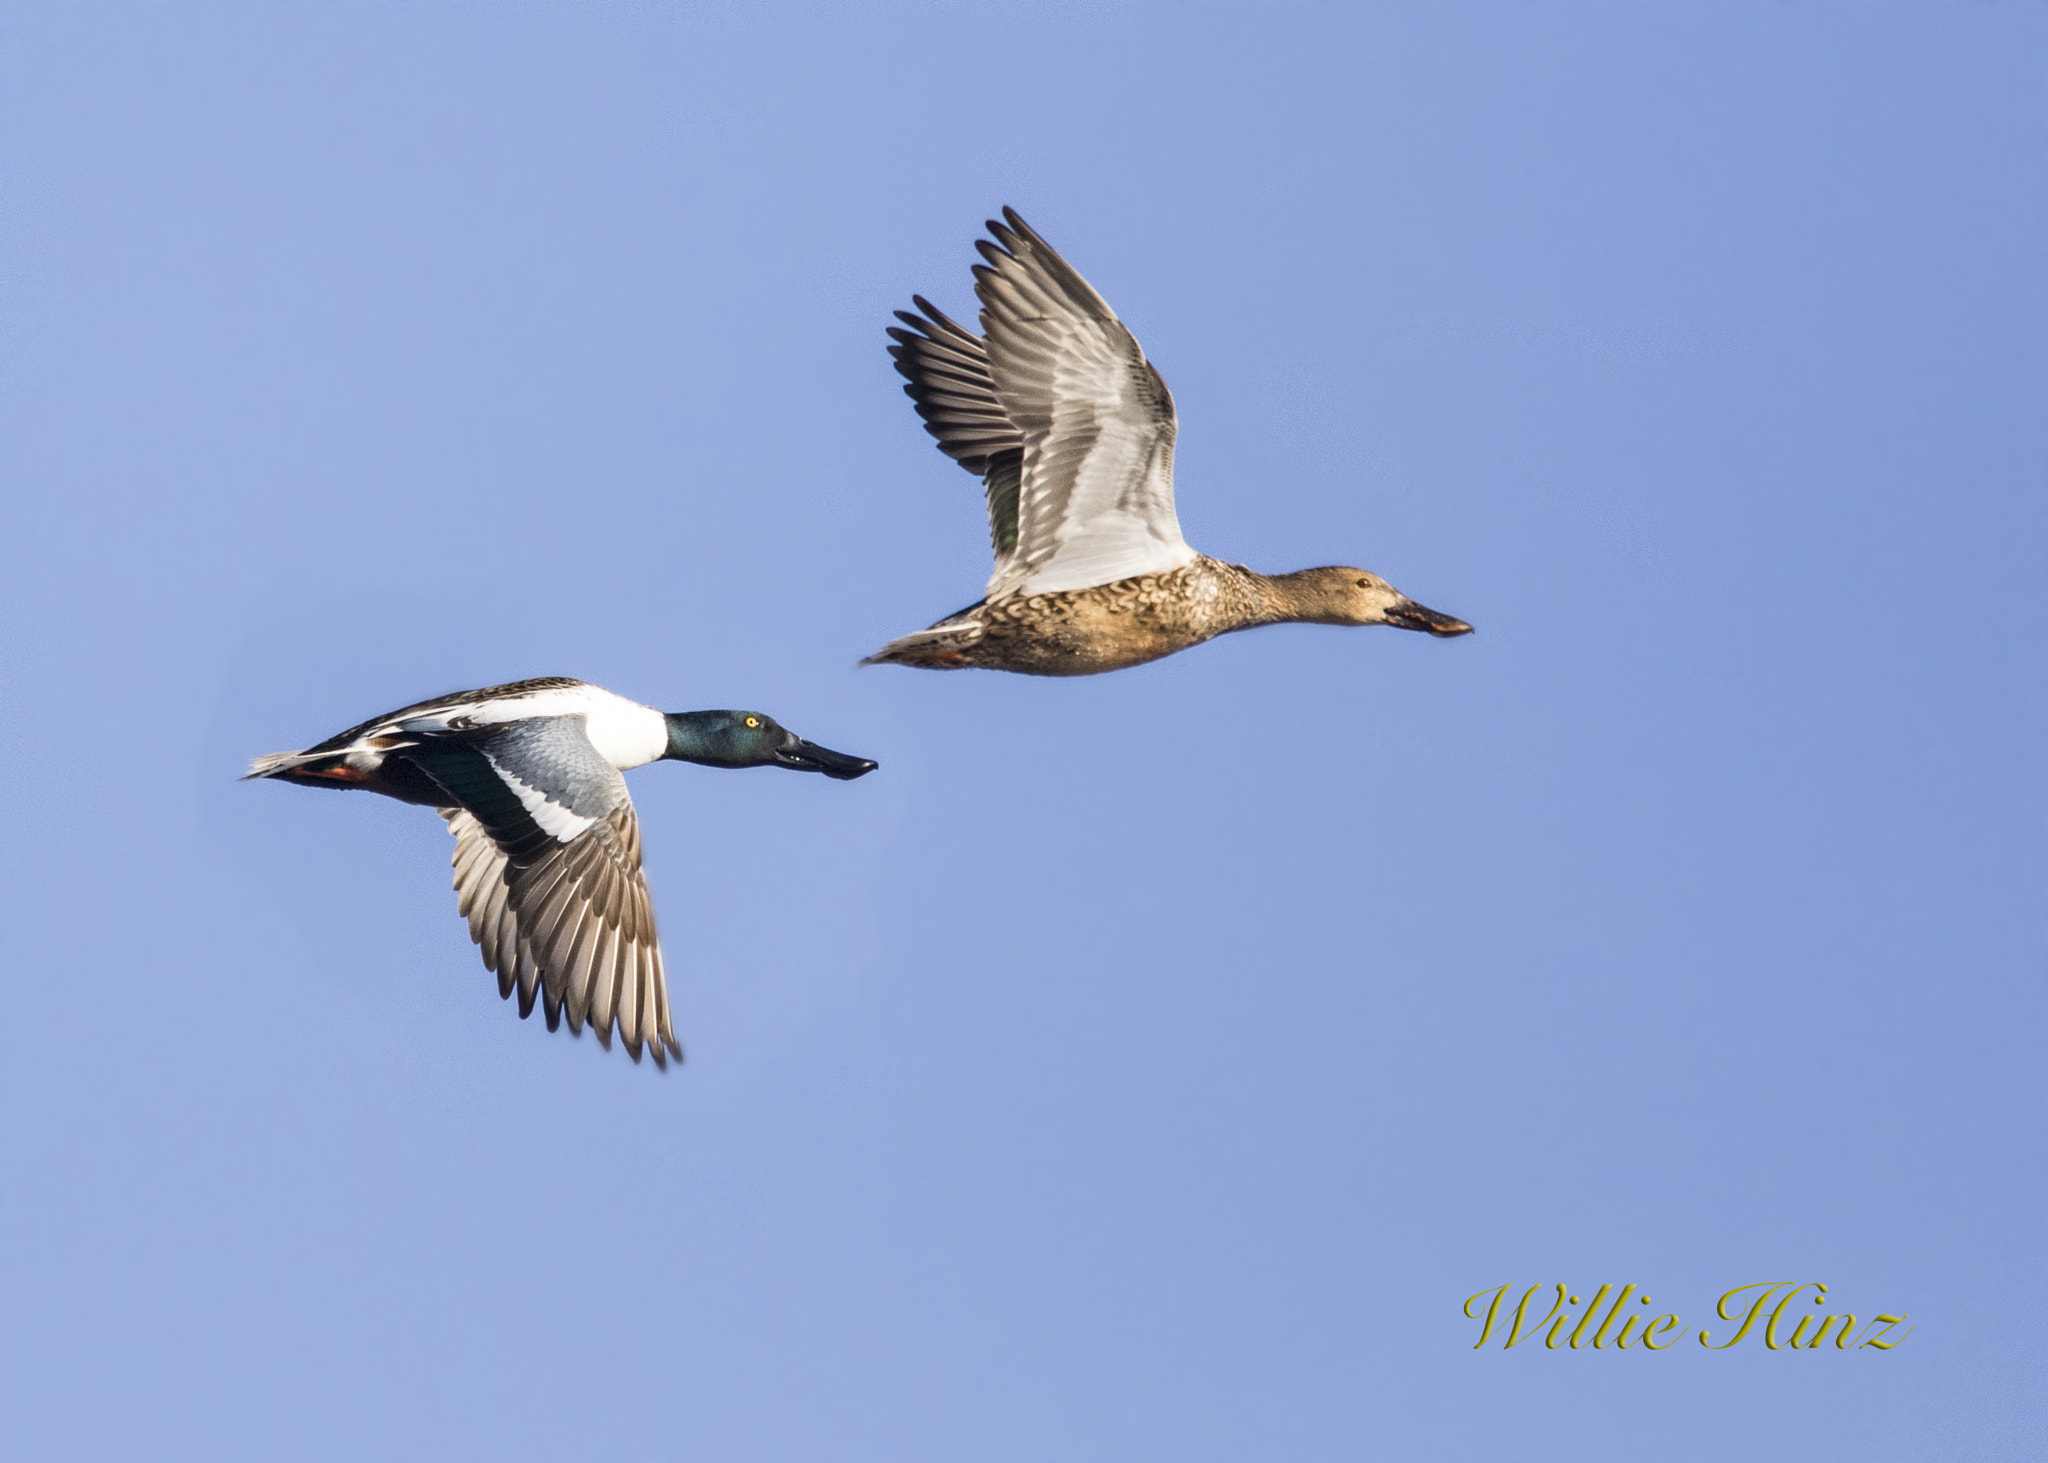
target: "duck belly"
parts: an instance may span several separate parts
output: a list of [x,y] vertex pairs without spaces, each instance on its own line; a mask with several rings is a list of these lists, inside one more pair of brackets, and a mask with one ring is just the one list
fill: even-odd
[[1019,595],[985,608],[976,663],[1026,674],[1068,676],[1098,674],[1128,668],[1167,656],[1210,638],[1215,632],[1196,622],[1176,595],[1161,593],[1161,580],[1174,581],[1175,575],[1121,581],[1088,589],[1043,595]]
[[253,774],[304,786],[371,792],[403,802],[440,808],[457,806],[453,798],[400,752],[394,755],[379,747],[359,744],[324,754],[281,754],[272,760],[288,764],[260,770]]

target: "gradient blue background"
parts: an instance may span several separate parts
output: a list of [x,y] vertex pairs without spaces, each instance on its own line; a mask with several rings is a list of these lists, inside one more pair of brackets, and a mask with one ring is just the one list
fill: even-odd
[[[0,1038],[0,1450],[15,1458],[707,1460],[1999,1459],[2037,1456],[2043,1325],[2043,429],[2048,19],[2036,5],[1427,5],[1385,6],[13,6],[5,23],[4,991]],[[1182,523],[1195,546],[1272,570],[1353,561],[1480,628],[1469,640],[1291,626],[1080,683],[852,668],[858,656],[973,599],[987,570],[977,486],[931,448],[884,357],[882,327],[913,290],[964,313],[978,223],[1007,201],[1072,257],[1132,325],[1179,398]],[[536,674],[575,674],[670,709],[750,705],[884,768],[862,783],[662,765],[634,775],[689,1066],[666,1077],[513,1018],[455,918],[442,824],[417,808],[234,780],[246,761],[434,692]],[[1476,1351],[1461,1301],[1486,1286],[1634,1281],[1687,1323],[1669,1352]],[[1691,1337],[1724,1289],[1758,1280],[1827,1281],[1836,1309],[1911,1311],[1916,1332],[1892,1353],[1705,1352]]]

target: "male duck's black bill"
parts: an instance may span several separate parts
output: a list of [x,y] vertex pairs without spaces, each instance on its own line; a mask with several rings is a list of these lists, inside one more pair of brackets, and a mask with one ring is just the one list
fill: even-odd
[[1403,599],[1398,605],[1385,613],[1386,622],[1401,628],[1426,632],[1441,639],[1473,633],[1473,628],[1469,623],[1427,608],[1410,600]]
[[824,748],[792,735],[789,741],[775,753],[776,764],[796,770],[819,772],[835,780],[853,780],[875,770],[879,764],[874,760],[854,757]]

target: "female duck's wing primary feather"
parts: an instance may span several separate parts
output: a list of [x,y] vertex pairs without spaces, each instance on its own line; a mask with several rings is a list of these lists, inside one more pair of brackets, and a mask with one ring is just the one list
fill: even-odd
[[992,393],[1023,442],[1015,549],[997,565],[986,595],[991,601],[1018,591],[1037,593],[1083,588],[1181,567],[1197,557],[1182,538],[1174,507],[1171,475],[1177,422],[1170,392],[1132,335],[1092,287],[1012,210],[1004,209],[1006,223],[988,223],[996,242],[977,241],[985,262],[974,269]]
[[943,452],[984,480],[997,575],[1001,575],[1017,543],[1018,498],[1025,444],[1022,436],[1004,413],[995,391],[983,342],[920,296],[912,296],[919,313],[895,312],[905,327],[890,327],[887,332],[896,343],[889,350],[923,421]]
[[518,989],[522,1016],[529,1014],[538,993],[552,1030],[566,1011],[573,1032],[588,1024],[608,1048],[614,1024],[636,1062],[645,1044],[659,1066],[683,1054],[672,1028],[651,901],[644,881],[637,821],[623,778],[589,743],[580,716],[551,716],[425,736],[402,752],[461,806],[442,812],[457,840],[454,865],[459,906],[505,997]]

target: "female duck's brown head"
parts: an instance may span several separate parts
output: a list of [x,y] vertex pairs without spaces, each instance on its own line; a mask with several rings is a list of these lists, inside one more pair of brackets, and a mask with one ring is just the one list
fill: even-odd
[[1386,624],[1447,638],[1472,633],[1472,625],[1418,604],[1369,571],[1343,566],[1326,566],[1275,576],[1260,576],[1282,619],[1304,622],[1346,625]]

